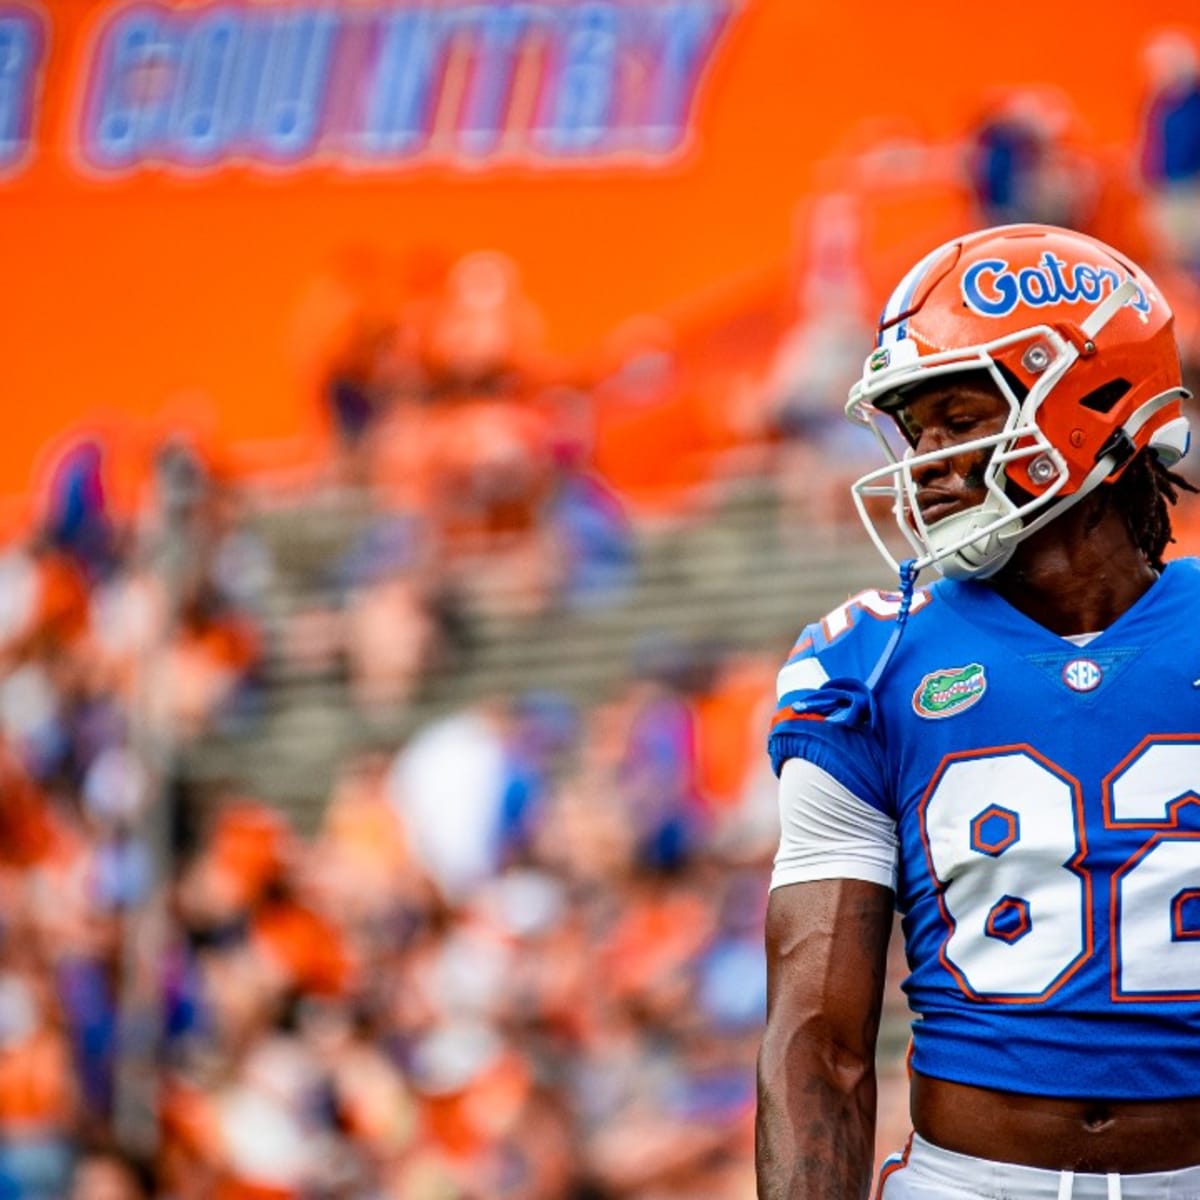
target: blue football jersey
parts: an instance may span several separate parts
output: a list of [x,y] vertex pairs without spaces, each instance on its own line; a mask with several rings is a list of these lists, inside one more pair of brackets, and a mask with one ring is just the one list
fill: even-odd
[[1130,610],[1082,649],[1017,612],[985,584],[944,580],[916,593],[907,624],[877,687],[864,687],[895,628],[898,596],[866,592],[805,631],[780,675],[784,691],[769,739],[776,772],[789,757],[809,758],[898,824],[898,895],[910,974],[904,984],[913,1013],[913,1066],[922,1073],[967,1084],[1056,1097],[1142,1099],[1200,1095],[1200,635],[1200,561],[1175,561]]

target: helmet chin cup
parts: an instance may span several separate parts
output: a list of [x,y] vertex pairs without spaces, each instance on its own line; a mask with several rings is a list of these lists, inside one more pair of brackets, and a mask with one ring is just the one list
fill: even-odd
[[931,563],[942,575],[955,580],[984,579],[995,574],[1006,565],[1014,552],[1022,525],[1020,518],[1015,515],[998,526],[996,520],[1004,515],[987,502],[976,507],[953,514],[927,528],[923,540],[928,548]]

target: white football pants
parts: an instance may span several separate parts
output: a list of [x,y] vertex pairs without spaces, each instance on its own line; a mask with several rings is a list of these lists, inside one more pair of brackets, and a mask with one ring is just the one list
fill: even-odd
[[1169,1172],[1119,1175],[1089,1174],[1033,1168],[975,1158],[941,1149],[915,1135],[903,1154],[893,1155],[883,1166],[877,1200],[1200,1200],[1200,1165]]

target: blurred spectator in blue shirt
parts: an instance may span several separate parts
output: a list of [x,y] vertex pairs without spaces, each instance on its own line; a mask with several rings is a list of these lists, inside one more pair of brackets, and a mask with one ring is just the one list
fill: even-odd
[[1196,273],[1200,273],[1200,57],[1193,42],[1184,33],[1168,32],[1152,40],[1145,49],[1144,61],[1149,79],[1150,94],[1143,119],[1140,173],[1151,193],[1152,208],[1166,257]]

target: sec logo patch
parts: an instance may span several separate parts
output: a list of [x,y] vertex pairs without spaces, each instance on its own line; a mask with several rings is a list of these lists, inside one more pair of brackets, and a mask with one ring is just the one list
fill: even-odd
[[1089,659],[1081,658],[1070,661],[1063,667],[1062,674],[1063,682],[1072,690],[1083,693],[1092,691],[1099,686],[1103,678],[1103,671],[1097,663]]

